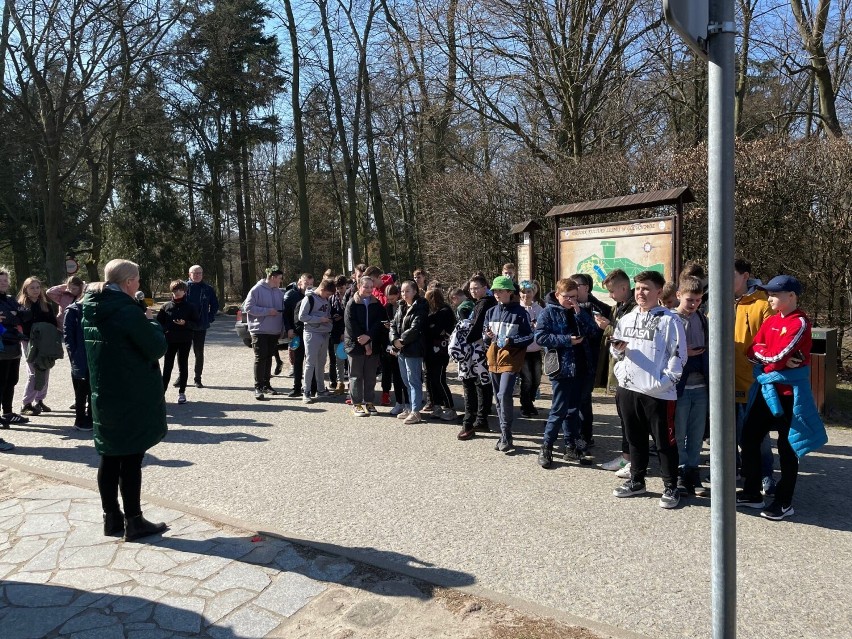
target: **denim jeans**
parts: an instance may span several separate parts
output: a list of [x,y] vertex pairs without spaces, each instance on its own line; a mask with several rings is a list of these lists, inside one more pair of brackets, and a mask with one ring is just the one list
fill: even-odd
[[682,396],[678,398],[675,416],[675,431],[678,448],[679,466],[687,468],[698,468],[702,446],[709,401],[708,388],[704,386],[698,388],[684,389]]
[[[761,468],[762,478],[772,478],[773,474],[774,461],[770,438],[768,432],[761,443],[760,448]],[[742,462],[740,452],[740,448],[742,444],[742,435],[745,419],[745,415],[746,403],[736,403],[736,434],[738,447],[736,453],[736,461],[738,471],[742,466]]]
[[511,441],[512,437],[513,403],[513,394],[515,383],[517,377],[517,373],[499,373],[491,372],[492,387],[497,408],[497,414],[499,419],[501,432],[504,439]]
[[567,448],[573,447],[580,434],[579,406],[581,397],[582,385],[575,378],[558,378],[551,380],[552,394],[552,405],[545,428],[543,444],[549,448],[552,447],[557,438],[559,430],[563,431]]
[[419,411],[423,408],[422,399],[422,377],[423,357],[409,357],[401,354],[397,355],[402,379],[408,391],[410,402],[406,407],[415,412]]

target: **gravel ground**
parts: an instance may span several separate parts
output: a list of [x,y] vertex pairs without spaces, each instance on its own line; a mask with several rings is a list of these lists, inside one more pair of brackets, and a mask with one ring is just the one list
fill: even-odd
[[[338,397],[307,406],[283,397],[256,403],[251,392],[252,354],[234,336],[231,318],[221,318],[208,334],[204,389],[188,388],[189,403],[177,406],[175,388],[167,392],[170,431],[165,441],[150,451],[143,477],[143,493],[295,538],[324,542],[326,549],[402,571],[411,576],[499,599],[527,602],[657,639],[710,637],[710,500],[694,498],[673,512],[656,505],[662,486],[654,468],[648,483],[650,496],[618,501],[610,492],[618,482],[610,472],[560,462],[546,472],[535,463],[543,420],[516,420],[518,452],[508,457],[493,450],[496,434],[485,434],[468,443],[455,440],[457,425],[444,422],[407,426],[386,415],[365,419],[352,418]],[[757,511],[738,513],[738,626],[741,637],[847,637],[852,617],[848,603],[847,573],[852,563],[852,431],[832,429],[828,446],[802,461],[793,518],[775,523],[756,516]],[[46,403],[58,410],[2,435],[16,445],[15,462],[93,480],[98,461],[88,436],[70,428],[72,393],[67,359],[54,369]],[[597,401],[596,461],[610,460],[620,442],[612,398],[602,397]],[[276,386],[289,389],[291,378],[275,378]],[[459,406],[462,387],[453,384]]]

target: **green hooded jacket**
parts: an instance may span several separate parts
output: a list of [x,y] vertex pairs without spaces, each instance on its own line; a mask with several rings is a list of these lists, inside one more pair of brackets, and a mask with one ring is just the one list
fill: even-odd
[[161,440],[167,432],[165,403],[159,360],[167,351],[167,343],[162,329],[158,322],[147,319],[138,304],[124,292],[105,287],[101,290],[89,290],[82,300],[82,324],[90,375],[95,448],[100,455],[119,456],[143,453]]

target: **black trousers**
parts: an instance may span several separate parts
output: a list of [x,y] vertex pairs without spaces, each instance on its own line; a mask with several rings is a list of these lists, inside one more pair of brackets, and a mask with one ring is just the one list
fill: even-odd
[[254,373],[255,389],[262,390],[270,386],[272,354],[277,347],[278,338],[278,334],[254,334],[252,337],[252,345],[254,353]]
[[[179,392],[184,394],[188,379],[188,359],[190,350],[193,345],[193,342],[183,342],[179,343],[169,343],[164,357],[163,368],[163,383],[164,391],[168,386],[174,365],[175,358],[177,357],[178,367],[179,375],[178,373]],[[197,374],[196,379],[201,379]]]
[[449,353],[443,351],[437,354],[430,353],[429,357],[424,358],[424,362],[426,370],[427,389],[429,390],[431,400],[434,405],[442,406],[448,409],[453,409],[454,407],[451,391],[447,383],[446,373],[449,362]]
[[81,379],[72,377],[72,381],[75,397],[75,422],[79,424],[84,423],[91,419],[91,389],[89,379]]
[[577,380],[581,385],[580,409],[581,423],[580,427],[581,437],[587,442],[591,441],[593,434],[593,423],[594,419],[593,412],[593,402],[592,398],[595,384],[594,370]]
[[398,358],[384,351],[381,356],[381,361],[382,375],[381,380],[383,392],[390,392],[393,388],[396,404],[405,404],[409,403],[407,386],[403,383]]
[[2,414],[8,414],[13,412],[13,400],[15,387],[19,380],[20,357],[12,359],[4,359],[0,360],[0,405],[2,405]]
[[743,429],[741,441],[742,472],[744,476],[744,491],[749,495],[760,495],[763,474],[761,456],[761,444],[769,431],[778,431],[777,446],[780,465],[781,477],[776,487],[775,500],[788,507],[792,502],[798,473],[798,460],[789,442],[789,433],[793,412],[793,397],[779,395],[784,414],[777,417],[772,414],[761,392],[758,392],[757,397],[746,419]]
[[464,404],[465,412],[463,420],[463,426],[487,426],[488,420],[488,415],[490,412],[493,399],[493,389],[491,383],[480,385],[477,378],[468,378],[463,380],[464,396]]
[[119,456],[102,456],[97,475],[98,486],[104,513],[110,513],[119,511],[118,494],[120,490],[126,518],[141,515],[141,466],[144,453]]
[[635,481],[644,482],[649,460],[649,435],[653,438],[657,448],[661,469],[661,475],[665,486],[672,488],[676,486],[678,473],[678,452],[675,435],[674,415],[677,401],[660,399],[619,387],[616,392],[616,400],[625,428],[625,432],[629,446],[631,469],[631,478]]
[[541,383],[542,371],[542,351],[526,352],[524,363],[520,373],[521,386],[520,399],[521,410],[531,412],[535,409],[534,404],[535,397]]
[[206,337],[206,330],[201,331],[193,331],[192,348],[195,360],[194,367],[194,381],[197,382],[201,381],[204,363],[204,348]]

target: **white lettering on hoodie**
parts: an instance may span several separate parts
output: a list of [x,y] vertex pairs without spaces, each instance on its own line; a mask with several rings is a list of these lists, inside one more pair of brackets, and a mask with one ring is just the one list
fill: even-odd
[[676,384],[680,379],[687,357],[687,344],[682,322],[673,312],[659,305],[643,313],[638,306],[618,321],[612,337],[627,342],[626,350],[621,354],[611,347],[611,352],[616,361],[614,372],[620,387],[661,399],[677,400]]

